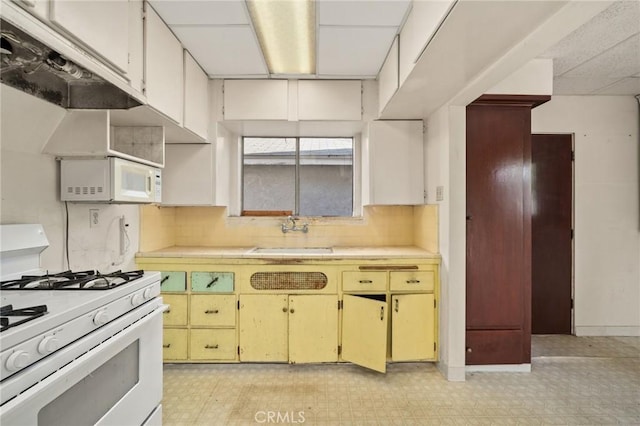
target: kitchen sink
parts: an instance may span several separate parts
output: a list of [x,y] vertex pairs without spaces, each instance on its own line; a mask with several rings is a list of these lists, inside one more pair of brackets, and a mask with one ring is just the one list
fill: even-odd
[[317,254],[329,254],[333,252],[333,249],[330,247],[303,247],[297,248],[293,247],[289,248],[262,248],[258,247],[251,250],[251,253],[262,254],[289,254],[294,255]]

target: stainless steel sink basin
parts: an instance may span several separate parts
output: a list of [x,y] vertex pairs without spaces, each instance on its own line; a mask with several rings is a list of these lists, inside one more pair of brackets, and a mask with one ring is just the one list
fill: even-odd
[[307,247],[295,248],[255,248],[251,250],[251,253],[262,254],[289,254],[293,255],[328,254],[332,253],[333,251],[331,247]]

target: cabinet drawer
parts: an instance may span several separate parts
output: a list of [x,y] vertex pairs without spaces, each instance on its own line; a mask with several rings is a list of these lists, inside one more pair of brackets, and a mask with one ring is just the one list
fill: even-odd
[[187,350],[188,346],[187,343],[188,329],[163,329],[163,360],[167,361],[176,360],[187,360]]
[[187,324],[187,295],[171,295],[163,294],[162,297],[164,303],[169,305],[169,309],[165,311],[163,319],[164,323],[164,326],[178,326]]
[[191,288],[193,292],[212,292],[216,293],[223,292],[234,292],[234,274],[231,272],[192,272],[191,277]]
[[162,271],[161,274],[161,291],[180,292],[186,291],[186,272],[180,271]]
[[435,286],[435,271],[392,271],[390,274],[390,287],[391,291],[400,290],[423,291],[433,291]]
[[236,302],[235,295],[191,295],[191,305],[190,324],[193,326],[235,326],[236,314]]
[[343,291],[385,291],[387,284],[387,271],[372,271],[368,272],[352,271],[344,271],[342,278],[342,287]]
[[237,351],[236,338],[236,329],[191,329],[190,333],[190,352],[192,360],[235,360]]

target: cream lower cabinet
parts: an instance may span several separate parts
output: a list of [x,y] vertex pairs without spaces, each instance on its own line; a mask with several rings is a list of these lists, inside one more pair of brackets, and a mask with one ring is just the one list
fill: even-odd
[[281,362],[298,363],[321,362],[334,362],[338,360],[338,307],[336,295],[260,295],[239,295],[239,331],[240,361]]
[[342,330],[342,359],[380,372],[386,372],[386,362],[388,358],[388,342],[390,342],[391,361],[435,360],[435,306],[433,294],[391,294],[389,302],[386,295],[344,294],[343,299]]

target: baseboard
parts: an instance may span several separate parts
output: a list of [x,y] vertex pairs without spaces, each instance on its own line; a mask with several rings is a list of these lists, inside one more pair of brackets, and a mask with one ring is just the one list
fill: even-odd
[[575,326],[575,336],[618,336],[620,337],[625,336],[633,336],[635,337],[640,336],[640,326]]
[[447,365],[444,361],[438,361],[436,366],[446,380],[454,382],[464,382],[466,378],[465,377],[466,370],[464,366],[460,367],[451,367]]
[[528,373],[531,372],[531,364],[498,364],[494,365],[466,365],[466,373],[481,372],[524,372]]

